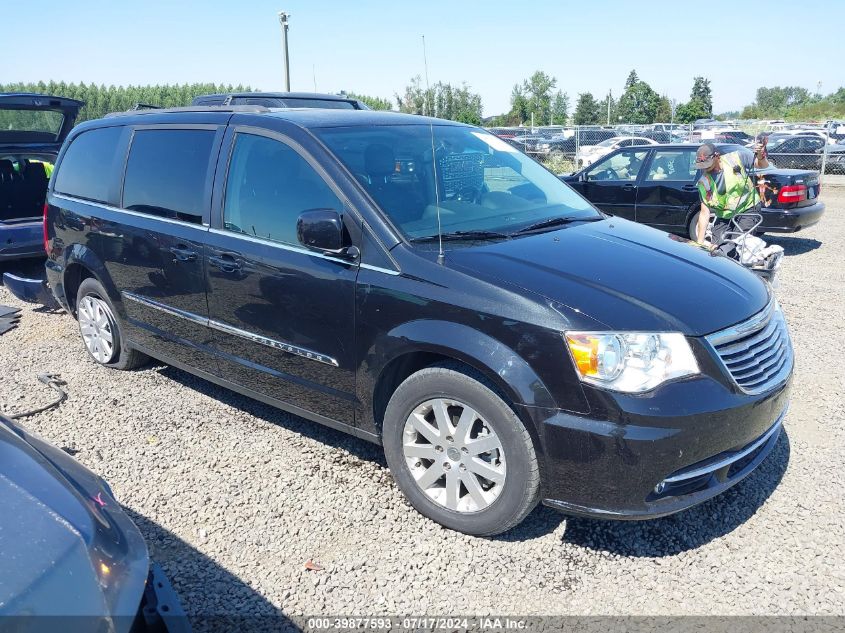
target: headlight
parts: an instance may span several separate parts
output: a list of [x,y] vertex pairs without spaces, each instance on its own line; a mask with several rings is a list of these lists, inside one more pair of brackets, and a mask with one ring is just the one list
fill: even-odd
[[647,333],[565,332],[565,338],[582,381],[612,390],[633,393],[648,391],[669,380],[699,373],[697,362],[685,337],[679,333]]

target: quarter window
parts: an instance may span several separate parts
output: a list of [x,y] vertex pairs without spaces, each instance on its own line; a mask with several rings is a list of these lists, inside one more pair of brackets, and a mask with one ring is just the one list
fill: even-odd
[[206,207],[206,182],[209,174],[211,149],[214,143],[215,130],[152,129],[135,131],[126,170],[123,195],[123,207],[129,210],[198,224],[202,222],[203,212]]
[[116,205],[116,200],[110,199],[111,177],[114,170],[123,127],[105,127],[84,132],[75,137],[66,151],[56,175],[54,188],[56,192],[88,200]]
[[296,228],[299,215],[306,210],[327,208],[341,211],[344,206],[332,190],[303,157],[289,146],[277,140],[250,134],[237,134],[231,158],[227,180],[223,215],[224,229],[288,244],[298,244]]

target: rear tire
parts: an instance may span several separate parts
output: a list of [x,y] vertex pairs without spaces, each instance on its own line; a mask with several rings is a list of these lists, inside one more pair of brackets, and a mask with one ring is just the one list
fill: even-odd
[[539,466],[530,435],[512,409],[482,377],[471,377],[459,366],[446,365],[426,368],[410,376],[396,389],[386,409],[383,427],[383,440],[386,459],[397,484],[413,507],[425,516],[448,528],[471,535],[490,536],[504,532],[519,524],[539,501]]
[[103,286],[96,279],[88,277],[80,285],[77,292],[76,314],[85,348],[92,360],[101,365],[120,370],[131,370],[142,366],[150,360],[146,355],[128,346],[114,308]]

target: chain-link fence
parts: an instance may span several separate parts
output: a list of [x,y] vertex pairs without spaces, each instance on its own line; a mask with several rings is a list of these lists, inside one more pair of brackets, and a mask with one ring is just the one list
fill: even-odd
[[557,173],[577,171],[601,161],[618,149],[633,146],[660,145],[680,143],[698,144],[709,141],[741,146],[750,146],[763,135],[766,139],[769,161],[775,167],[817,171],[823,174],[845,174],[845,122],[829,122],[825,124],[746,121],[733,123],[624,125],[604,126],[595,125],[579,126],[502,127],[489,129],[510,144],[544,163]]

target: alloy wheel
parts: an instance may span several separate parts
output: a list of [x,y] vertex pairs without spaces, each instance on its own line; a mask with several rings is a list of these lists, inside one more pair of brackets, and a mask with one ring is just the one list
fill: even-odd
[[115,332],[113,327],[114,319],[106,302],[92,295],[87,295],[81,299],[78,309],[78,318],[83,341],[90,354],[99,362],[105,364],[111,361],[114,354],[114,342]]
[[448,398],[429,399],[417,406],[408,417],[403,429],[402,448],[407,465],[416,483],[431,500],[447,509],[463,513],[477,512],[486,509],[499,497],[506,480],[506,462],[501,440],[489,422],[467,404]]

